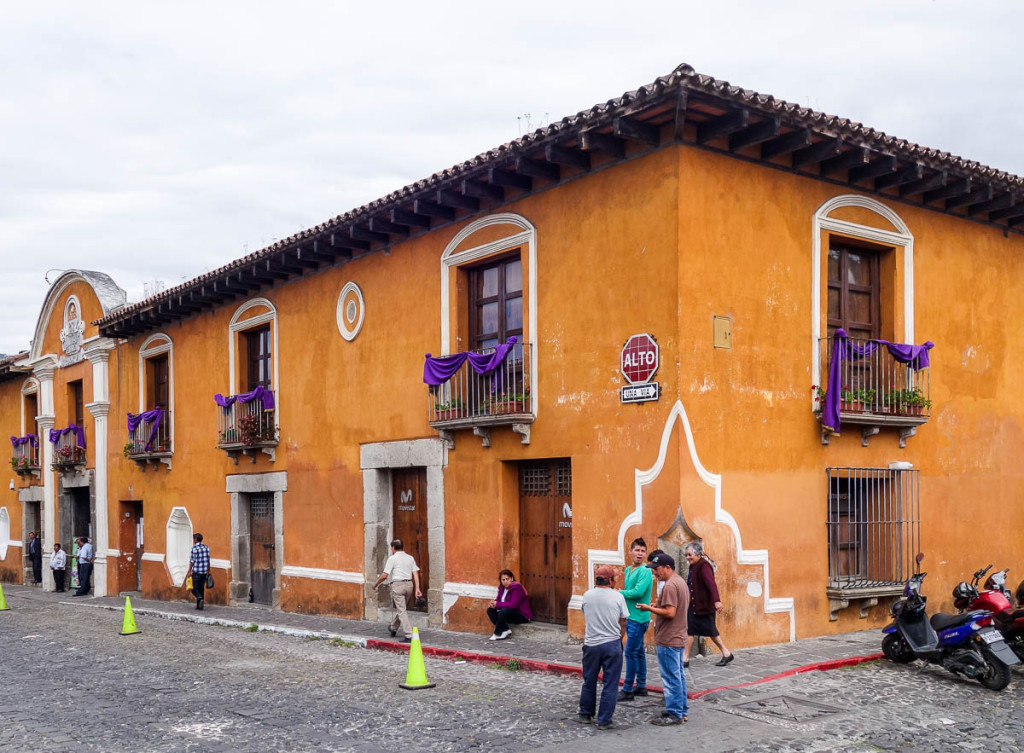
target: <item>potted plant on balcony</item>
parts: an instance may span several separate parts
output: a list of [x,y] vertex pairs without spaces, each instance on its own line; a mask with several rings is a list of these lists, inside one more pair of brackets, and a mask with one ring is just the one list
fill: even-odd
[[80,447],[68,445],[56,448],[51,468],[57,471],[65,470],[85,462],[85,449]]
[[15,455],[11,457],[11,466],[13,471],[21,475],[29,471],[30,463],[30,458],[27,456],[21,456]]
[[916,386],[911,388],[889,390],[885,399],[896,413],[906,416],[919,416],[923,414],[924,410],[932,405],[932,401],[927,398],[920,387]]
[[242,416],[237,423],[237,442],[246,447],[253,447],[276,440],[276,428],[274,424],[273,413],[266,410],[263,414],[257,413],[249,413]]
[[443,421],[462,417],[466,415],[465,406],[464,402],[458,398],[452,398],[450,402],[435,402],[434,406],[435,416],[435,420]]

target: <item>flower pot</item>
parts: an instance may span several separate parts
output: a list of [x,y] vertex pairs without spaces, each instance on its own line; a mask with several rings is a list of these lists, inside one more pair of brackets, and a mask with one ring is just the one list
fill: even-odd
[[864,402],[857,400],[843,400],[841,404],[841,412],[855,412],[859,413],[864,411]]

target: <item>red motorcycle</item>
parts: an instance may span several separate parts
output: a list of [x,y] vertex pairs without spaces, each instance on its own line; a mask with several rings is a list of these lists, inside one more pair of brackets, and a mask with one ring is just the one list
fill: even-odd
[[978,591],[978,583],[992,567],[991,564],[985,568],[975,572],[971,583],[961,582],[953,589],[954,606],[960,611],[971,610],[985,610],[992,614],[994,624],[1003,636],[1006,643],[1023,663],[1024,660],[1024,602],[1024,581],[1017,589],[1018,608],[1014,609],[1010,599],[1011,594],[1006,587],[1006,576],[1009,568],[991,574],[985,582],[983,591]]

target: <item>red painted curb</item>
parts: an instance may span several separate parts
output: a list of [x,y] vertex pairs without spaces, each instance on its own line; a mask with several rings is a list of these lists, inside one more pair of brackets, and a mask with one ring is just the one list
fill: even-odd
[[[461,660],[475,664],[505,666],[511,661],[516,661],[522,670],[571,676],[582,676],[582,667],[538,660],[525,659],[452,649],[430,647],[420,645],[424,655],[446,660]],[[884,658],[882,653],[818,662],[805,665],[749,682],[712,688],[686,694],[689,700],[695,700],[712,693],[760,684],[811,671],[827,671],[856,665]],[[376,639],[367,639],[366,648],[402,653],[406,651],[410,644]],[[648,686],[648,691],[663,694],[663,688],[658,686]]]

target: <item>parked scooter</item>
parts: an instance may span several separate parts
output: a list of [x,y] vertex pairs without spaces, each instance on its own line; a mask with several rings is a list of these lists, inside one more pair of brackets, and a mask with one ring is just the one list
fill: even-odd
[[[883,629],[882,650],[886,657],[897,663],[909,663],[917,659],[937,664],[952,672],[978,681],[987,688],[1000,691],[1009,684],[1011,675],[1009,666],[1020,662],[1003,640],[1002,636],[992,625],[992,615],[980,609],[959,615],[937,613],[929,619],[925,607],[927,598],[921,595],[921,585],[927,573],[916,572],[907,582],[903,598],[891,606],[893,621]],[[919,567],[925,555],[918,553],[916,560]]]
[[[1007,645],[1014,653],[1020,661],[1024,662],[1024,608],[1014,609],[1010,599],[1011,595],[1006,586],[1007,569],[995,572],[985,582],[983,591],[978,591],[978,582],[992,568],[992,564],[974,573],[971,583],[961,582],[953,590],[954,606],[962,612],[969,610],[984,610],[992,614],[994,625],[1002,635]],[[1024,582],[1018,588],[1018,592],[1024,591]]]

